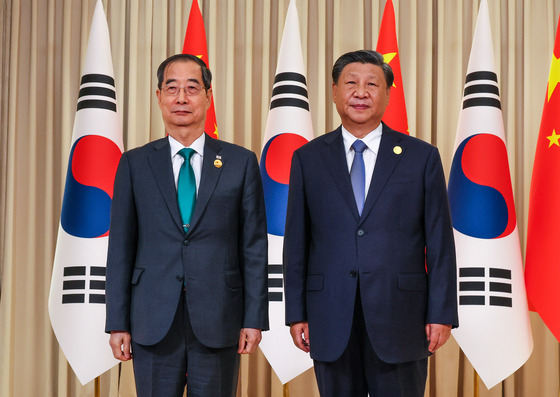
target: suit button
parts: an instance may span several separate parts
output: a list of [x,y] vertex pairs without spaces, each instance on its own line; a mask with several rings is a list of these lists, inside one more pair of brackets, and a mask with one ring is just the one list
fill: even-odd
[[353,271],[350,271],[350,275],[353,279],[354,278],[357,276],[357,272],[355,270],[351,270]]
[[359,237],[363,237],[361,236],[365,235],[365,231],[363,229],[359,229],[357,232],[357,236]]
[[186,247],[187,246],[190,245],[190,241],[187,239],[185,239],[183,243]]
[[177,275],[176,278],[177,280],[182,282],[184,280],[184,276],[181,275]]

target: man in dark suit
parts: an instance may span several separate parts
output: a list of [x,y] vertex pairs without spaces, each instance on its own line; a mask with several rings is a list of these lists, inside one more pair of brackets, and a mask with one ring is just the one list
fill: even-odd
[[310,142],[294,153],[291,171],[284,248],[286,319],[296,346],[311,354],[321,395],[325,397],[398,396],[423,396],[427,372],[427,357],[447,341],[451,328],[458,325],[455,251],[443,170],[437,148],[415,138],[392,130],[380,121],[388,104],[393,78],[392,70],[379,53],[372,51],[357,51],[342,55],[333,66],[333,99],[342,121],[341,127]]
[[107,266],[107,312],[106,331],[111,333],[110,344],[116,358],[125,361],[132,357],[138,396],[182,396],[187,381],[187,396],[235,396],[240,353],[252,353],[261,340],[261,330],[268,329],[267,274],[267,233],[262,185],[255,154],[241,147],[212,139],[204,133],[205,118],[211,97],[211,73],[197,56],[179,54],[168,58],[159,67],[157,97],[168,136],[124,153],[119,165],[114,185]]

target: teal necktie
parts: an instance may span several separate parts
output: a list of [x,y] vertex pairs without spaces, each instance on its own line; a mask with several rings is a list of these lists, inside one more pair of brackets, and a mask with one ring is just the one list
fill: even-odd
[[178,203],[181,215],[183,227],[186,233],[190,225],[191,218],[196,204],[196,182],[194,172],[190,162],[191,157],[195,152],[195,150],[190,148],[183,148],[177,153],[182,156],[184,160],[179,172],[177,187]]

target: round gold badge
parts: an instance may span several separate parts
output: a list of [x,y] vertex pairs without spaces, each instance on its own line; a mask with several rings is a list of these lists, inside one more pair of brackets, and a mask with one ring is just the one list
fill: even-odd
[[393,149],[393,151],[395,154],[400,155],[402,152],[402,148],[399,146],[395,146]]
[[214,162],[214,166],[217,168],[221,168],[222,166],[222,161],[218,159],[217,158]]

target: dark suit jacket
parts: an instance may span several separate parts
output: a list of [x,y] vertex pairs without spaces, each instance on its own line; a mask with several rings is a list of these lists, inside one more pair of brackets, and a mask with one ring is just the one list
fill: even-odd
[[431,323],[458,325],[455,250],[444,176],[439,154],[436,148],[420,140],[394,131],[384,125],[381,142],[371,183],[361,218],[355,205],[344,149],[341,128],[313,140],[294,153],[291,171],[284,250],[286,309],[286,323],[308,321],[311,357],[320,361],[334,361],[343,353],[350,335],[358,282],[368,334],[376,354],[385,362],[394,363],[423,359],[428,356],[425,325]]
[[[107,267],[106,302],[107,312],[106,331],[118,330],[131,332],[132,340],[140,344],[152,345],[160,341],[169,329],[177,309],[183,283],[186,288],[186,299],[193,330],[199,341],[209,347],[218,348],[236,345],[241,327],[267,330],[268,326],[267,279],[267,235],[263,192],[256,156],[246,149],[206,136],[200,184],[195,208],[188,234],[183,231],[173,176],[169,142],[167,138],[157,140],[123,154],[116,175],[112,205]],[[221,168],[214,165],[216,158],[222,161]]]

